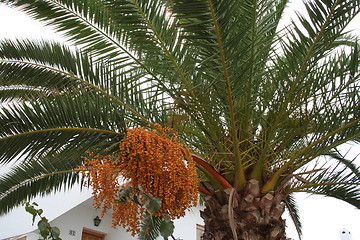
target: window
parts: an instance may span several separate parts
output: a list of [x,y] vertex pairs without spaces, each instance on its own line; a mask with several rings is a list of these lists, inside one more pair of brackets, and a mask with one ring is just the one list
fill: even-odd
[[203,236],[205,228],[203,225],[197,224],[196,225],[196,240],[202,240],[203,238]]

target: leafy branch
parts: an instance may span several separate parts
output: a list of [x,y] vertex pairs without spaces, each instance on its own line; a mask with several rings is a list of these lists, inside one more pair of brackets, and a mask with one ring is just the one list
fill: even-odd
[[25,204],[25,210],[31,214],[32,214],[33,218],[33,224],[32,222],[33,225],[37,216],[41,218],[40,219],[37,224],[39,232],[39,233],[43,238],[38,239],[41,240],[62,240],[60,237],[60,231],[58,227],[51,227],[47,218],[42,216],[43,210],[41,209],[37,209],[38,204],[34,202],[31,205],[28,201]]
[[120,190],[120,196],[117,200],[118,204],[123,204],[128,201],[132,201],[140,206],[145,209],[144,215],[142,221],[141,231],[139,235],[139,239],[150,240],[156,239],[160,235],[166,240],[170,237],[174,240],[176,239],[173,235],[174,229],[174,224],[169,215],[161,212],[160,210],[162,203],[160,199],[155,197],[150,194],[145,193],[139,185],[139,188],[135,189],[131,187],[124,189]]

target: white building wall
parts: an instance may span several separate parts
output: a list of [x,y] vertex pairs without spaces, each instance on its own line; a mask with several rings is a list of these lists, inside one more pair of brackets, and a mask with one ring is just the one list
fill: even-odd
[[85,229],[96,232],[101,233],[105,235],[105,240],[132,240],[136,239],[119,227],[118,229],[113,229],[111,226],[111,217],[107,214],[103,217],[101,222],[98,227],[94,226],[94,222],[93,220],[96,216],[100,216],[101,212],[100,211],[85,205],[80,205],[62,215],[51,222],[51,226],[55,226],[59,228],[61,233],[60,236],[63,240],[81,240],[82,235],[82,231]]
[[174,221],[175,225],[175,229],[174,236],[177,238],[184,240],[195,240],[196,238],[196,224],[200,224],[202,225],[204,224],[202,219],[200,216],[200,210],[203,210],[204,207],[196,207],[187,212],[185,217],[178,219]]
[[[81,240],[83,228],[95,232],[101,233],[105,235],[105,240],[133,240],[138,239],[137,236],[133,237],[122,228],[118,227],[115,229],[111,227],[111,216],[107,214],[103,217],[99,227],[94,226],[93,220],[96,216],[100,216],[101,212],[85,204],[81,204],[67,212],[50,222],[51,226],[55,226],[59,228],[61,233],[60,236],[63,240]],[[202,224],[203,222],[200,216],[200,209],[203,207],[196,207],[187,212],[186,216],[175,221],[175,228],[174,237],[184,240],[196,240],[196,224]],[[38,240],[38,235],[35,239],[27,237],[27,240]]]

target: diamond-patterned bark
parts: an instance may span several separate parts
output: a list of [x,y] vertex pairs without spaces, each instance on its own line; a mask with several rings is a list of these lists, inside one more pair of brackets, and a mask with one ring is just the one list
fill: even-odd
[[204,240],[285,240],[285,220],[281,217],[285,209],[285,205],[283,201],[284,197],[281,193],[273,192],[269,192],[261,195],[258,181],[254,180],[249,180],[244,192],[237,192],[235,189],[229,188],[222,191],[217,191],[211,196],[205,198],[205,204],[206,208],[200,213],[205,222],[205,227]]

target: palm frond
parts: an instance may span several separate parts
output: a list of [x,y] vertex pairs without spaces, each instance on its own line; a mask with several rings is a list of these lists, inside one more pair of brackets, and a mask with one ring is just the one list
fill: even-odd
[[[356,45],[351,48],[350,54],[343,51],[337,54],[323,58],[323,62],[317,64],[317,67],[307,74],[293,98],[289,100],[287,109],[282,111],[279,104],[273,105],[274,111],[270,109],[266,122],[268,127],[264,127],[262,135],[269,136],[273,130],[274,132],[277,124],[278,129],[275,135],[276,142],[279,142],[275,148],[284,160],[280,165],[281,169],[276,175],[283,171],[287,171],[292,172],[321,155],[326,154],[332,149],[343,143],[357,138],[359,134],[359,98],[358,73],[352,74],[359,66],[354,66],[353,61],[359,54]],[[287,97],[286,91],[280,90],[280,86],[275,102],[284,102]],[[290,79],[282,82],[285,83],[289,80],[289,85],[284,87],[289,89],[294,79]],[[277,119],[279,113],[284,114],[282,119]],[[260,139],[261,141],[268,142],[268,138]],[[275,79],[279,80],[284,78],[277,76]],[[287,149],[285,152],[281,150]],[[279,169],[279,165],[275,167]]]
[[[74,90],[79,87],[89,87],[93,85],[103,89],[113,89],[113,86],[109,87],[109,82],[104,82],[104,75],[112,73],[110,66],[103,63],[95,64],[91,57],[77,50],[69,48],[63,44],[52,42],[22,40],[2,40],[0,51],[0,63],[4,69],[1,73],[1,81],[2,85],[21,85],[37,87],[41,87],[54,90],[60,92],[66,89],[70,89]],[[39,78],[44,81],[38,81]]]
[[95,55],[103,57],[117,56],[121,58],[130,55],[113,37],[116,30],[108,20],[109,18],[106,12],[102,11],[102,6],[101,1],[94,0],[88,1],[63,1],[59,0],[53,1],[22,1],[14,0],[12,1],[7,1],[7,4],[18,7],[34,18],[45,22],[46,24],[53,25],[57,31],[62,32],[72,41],[80,45],[89,52],[93,52]]
[[332,158],[332,159],[336,159],[338,161],[342,164],[346,166],[346,170],[347,169],[353,173],[359,180],[360,178],[360,171],[359,167],[356,166],[355,162],[357,157],[351,160],[345,158],[346,156],[345,154],[345,156],[338,151],[338,149],[334,148],[336,149],[333,149],[326,154],[324,154],[324,156],[328,156]]
[[[42,95],[54,94],[58,94],[66,88],[70,88],[74,89],[82,84],[76,81],[75,77],[81,61],[72,53],[70,49],[55,43],[35,42],[16,40],[2,40],[0,51],[0,65],[3,70],[0,74],[0,82],[4,90],[9,89],[20,89],[25,93],[27,89],[30,93],[37,89]],[[89,66],[81,66],[80,70]],[[10,92],[7,91],[8,96],[11,97]],[[25,99],[28,94],[24,94]],[[55,56],[61,56],[57,59]],[[37,80],[42,79],[42,81]]]
[[[138,105],[145,102],[154,101],[154,98],[160,100],[159,90],[152,95],[150,90],[148,96],[143,96],[143,100],[137,99],[133,99],[134,94],[141,89],[145,89],[144,84],[150,85],[148,81],[141,72],[131,69],[127,69],[124,73],[122,69],[115,70],[120,66],[98,61],[95,64],[92,59],[87,55],[58,43],[40,41],[38,42],[32,42],[25,40],[5,40],[1,42],[0,57],[0,66],[5,69],[0,74],[0,82],[4,90],[9,89],[17,89],[20,87],[23,92],[30,91],[22,97],[17,95],[13,96],[9,93],[18,93],[18,91],[6,91],[7,100],[16,97],[17,101],[23,98],[26,100],[31,95],[35,95],[36,90],[43,90],[38,92],[41,97],[52,95],[66,94],[70,91],[91,91],[107,95],[114,102],[127,108],[130,118],[140,118],[143,122],[145,118],[129,106],[134,105]],[[143,109],[147,109],[144,103]],[[155,89],[156,85],[151,88]]]
[[300,181],[296,181],[291,188],[290,192],[306,192],[312,194],[316,194],[333,197],[344,201],[356,207],[356,208],[360,208],[360,200],[359,196],[360,190],[360,179],[358,175],[358,169],[352,170],[351,167],[354,164],[347,162],[344,166],[343,161],[339,161],[337,165],[331,166],[329,163],[330,166],[323,165],[322,171],[317,171],[302,177]]
[[80,175],[78,171],[73,170],[82,163],[78,152],[76,153],[73,152],[72,156],[67,155],[61,156],[61,154],[57,157],[49,157],[40,161],[32,161],[29,163],[21,163],[17,165],[0,177],[0,214],[5,214],[15,207],[19,205],[24,201],[30,201],[33,197],[46,195],[51,193],[70,188],[75,184],[80,182]]
[[[287,75],[280,78],[278,75],[277,79],[282,81],[286,79],[291,79],[288,86],[286,86],[289,90],[284,97],[281,107],[281,111],[285,111],[289,106],[288,105],[297,93],[303,88],[303,84],[310,83],[304,76],[308,76],[309,73],[315,72],[321,62],[326,59],[330,50],[336,49],[339,40],[343,39],[344,28],[356,15],[359,11],[359,1],[329,1],[325,3],[321,1],[312,1],[305,4],[307,8],[310,20],[305,16],[299,15],[300,20],[304,28],[308,29],[308,34],[304,33],[297,24],[293,23],[293,28],[289,28],[288,33],[288,39],[284,38],[280,41],[284,53],[284,57],[278,58],[279,62],[277,66],[287,68],[280,72]],[[343,15],[338,19],[333,19],[338,15]]]
[[78,95],[59,96],[51,99],[40,99],[17,106],[16,105],[4,107],[0,112],[1,130],[0,140],[1,144],[0,158],[2,164],[7,163],[26,152],[27,152],[25,159],[39,158],[41,156],[51,155],[58,151],[65,148],[69,151],[79,148],[84,149],[94,146],[101,146],[105,149],[111,148],[113,144],[117,142],[124,136],[125,126],[123,115],[123,109],[116,107],[106,98],[95,95],[84,94]]
[[288,210],[293,223],[297,231],[299,238],[300,239],[301,239],[302,233],[302,225],[300,220],[300,216],[297,203],[296,204],[295,197],[291,194],[287,196],[285,202],[287,210]]
[[[50,1],[22,1],[14,0],[12,1],[7,1],[10,5],[22,7],[20,9],[35,18],[54,26],[57,31],[62,32],[67,36],[69,40],[80,46],[82,50],[92,55],[93,58],[98,60],[103,59],[115,63],[121,68],[125,66],[140,67],[137,69],[159,81],[155,68],[161,66],[161,58],[155,57],[151,68],[150,60],[147,56],[149,48],[152,52],[151,56],[159,56],[159,49],[158,42],[155,42],[154,29],[149,28],[149,19],[154,26],[155,21],[159,21],[158,15],[166,15],[165,7],[159,8],[155,1],[150,2],[144,1],[116,1],[108,2],[95,0],[87,1],[68,1],[64,0]],[[175,31],[170,26],[165,17],[162,17],[161,23],[156,26],[162,26],[169,33]],[[166,64],[164,62],[162,69],[164,73]],[[148,8],[150,3],[152,3],[151,12]]]

